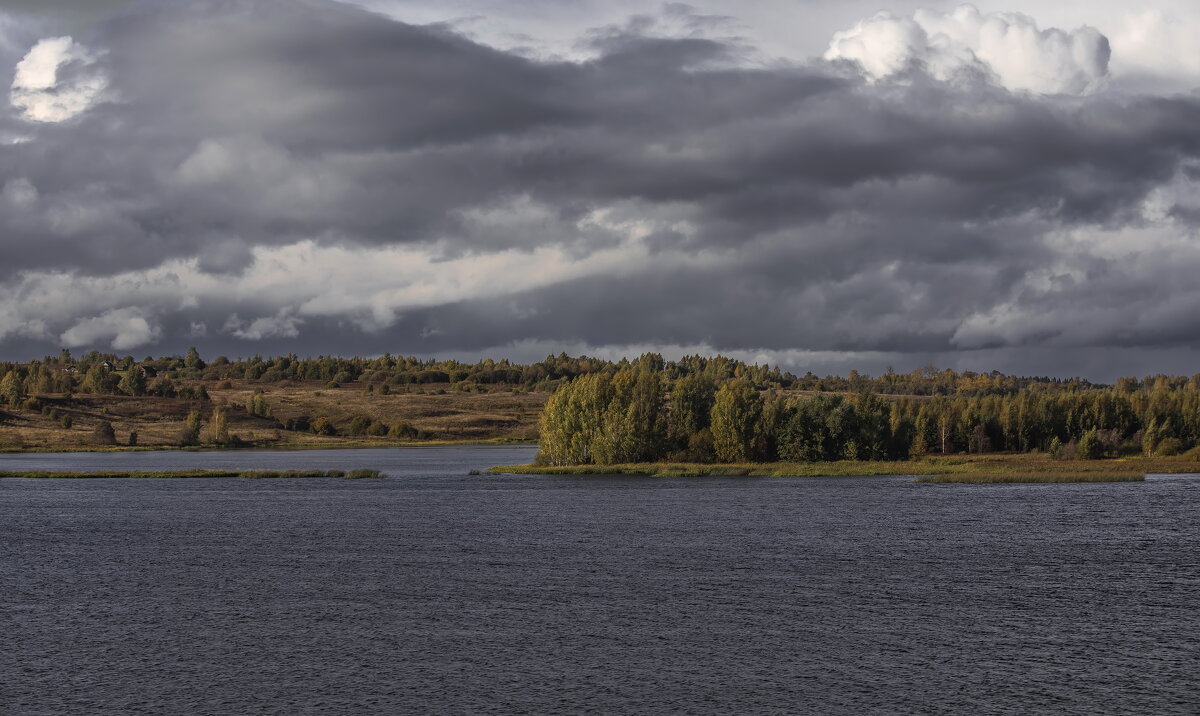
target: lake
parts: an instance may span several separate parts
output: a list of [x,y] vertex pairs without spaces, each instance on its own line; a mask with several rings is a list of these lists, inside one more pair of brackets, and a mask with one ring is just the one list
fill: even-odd
[[530,461],[534,448],[517,446],[335,451],[187,453],[168,452],[0,456],[0,470],[188,469],[205,467],[275,469],[382,469],[388,479],[0,480],[0,712],[16,714],[173,713],[237,714],[466,713],[1079,713],[1195,714],[1200,706],[1200,477],[1156,476],[1143,483],[1036,485],[916,485],[911,478],[684,478],[471,476],[469,470]]

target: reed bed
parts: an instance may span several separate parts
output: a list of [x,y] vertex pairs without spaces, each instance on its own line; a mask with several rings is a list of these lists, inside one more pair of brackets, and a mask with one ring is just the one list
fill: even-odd
[[1041,483],[1087,483],[1110,482],[1140,482],[1145,480],[1145,474],[1132,472],[1052,472],[1050,473],[977,473],[951,474],[924,476],[916,478],[917,483],[944,484],[1018,484]]
[[1159,458],[1134,457],[1098,460],[1056,460],[1042,454],[992,454],[981,455],[948,455],[901,461],[846,461],[803,463],[781,463],[707,464],[666,462],[611,465],[550,466],[533,464],[494,467],[489,472],[493,474],[510,474],[599,476],[612,475],[668,477],[729,476],[792,477],[843,476],[883,476],[892,475],[942,478],[936,480],[922,479],[923,482],[962,483],[1105,482],[1142,480],[1146,474],[1200,474],[1200,463],[1189,457]]

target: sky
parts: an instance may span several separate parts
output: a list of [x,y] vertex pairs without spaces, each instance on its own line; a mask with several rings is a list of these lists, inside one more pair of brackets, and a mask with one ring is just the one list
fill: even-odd
[[1200,373],[1200,94],[1200,6],[1182,2],[978,2],[811,0],[578,1],[520,0],[4,0],[0,10],[0,235],[0,359],[23,360],[67,349],[147,356],[180,353],[195,344],[205,356],[393,354],[530,361],[563,351],[612,358],[646,352],[720,354],[817,374],[937,367],[1110,380],[1122,375]]

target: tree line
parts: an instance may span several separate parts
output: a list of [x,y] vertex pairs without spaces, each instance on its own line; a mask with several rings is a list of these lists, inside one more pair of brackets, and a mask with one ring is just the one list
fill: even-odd
[[607,373],[588,374],[563,383],[549,399],[541,417],[539,462],[552,465],[607,464],[661,461],[742,463],[782,461],[899,460],[935,454],[1045,451],[1061,457],[1097,458],[1130,454],[1173,455],[1200,445],[1200,381],[1163,379],[1073,390],[1049,390],[1039,383],[1007,394],[916,397],[883,395],[866,390],[844,393],[805,393],[757,386],[745,378],[715,380],[702,372],[674,378],[664,371],[630,367]]
[[[267,383],[317,381],[332,387],[357,382],[386,392],[393,386],[445,384],[465,388],[501,385],[551,393],[561,382],[587,375],[633,369],[650,369],[670,381],[697,374],[717,383],[739,378],[759,390],[776,389],[839,393],[852,392],[920,396],[967,396],[1012,395],[1034,388],[1052,392],[1076,392],[1106,387],[1078,378],[1067,379],[941,370],[928,366],[903,374],[890,370],[876,377],[850,370],[848,376],[797,375],[774,366],[750,364],[724,356],[686,356],[671,362],[652,352],[633,359],[611,361],[585,356],[551,355],[539,362],[524,364],[486,358],[475,363],[385,355],[371,358],[323,356],[304,358],[293,355],[230,359],[222,355],[207,361],[193,347],[183,355],[140,359],[93,351],[77,358],[68,351],[24,363],[0,362],[0,400],[9,395],[84,393],[138,395],[205,400],[203,383],[233,380]],[[1115,387],[1125,392],[1147,389],[1164,381],[1173,389],[1200,384],[1200,376],[1185,378],[1159,375],[1145,378],[1122,378]]]

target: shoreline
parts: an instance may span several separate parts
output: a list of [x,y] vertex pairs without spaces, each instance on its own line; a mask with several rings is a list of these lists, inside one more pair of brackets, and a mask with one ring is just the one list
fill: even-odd
[[166,471],[0,471],[0,479],[175,479],[198,478],[283,479],[374,479],[387,477],[378,470],[368,469],[346,470],[190,470]]
[[609,465],[548,466],[531,464],[493,467],[486,472],[496,475],[628,476],[651,477],[846,477],[905,476],[924,484],[972,484],[1106,482],[1141,482],[1149,474],[1200,474],[1200,463],[1189,460],[1165,458],[1135,458],[1100,460],[1054,460],[1044,456],[1003,455],[999,456],[966,456],[890,462],[880,461],[847,461],[804,463],[742,463],[738,464],[644,463]]

